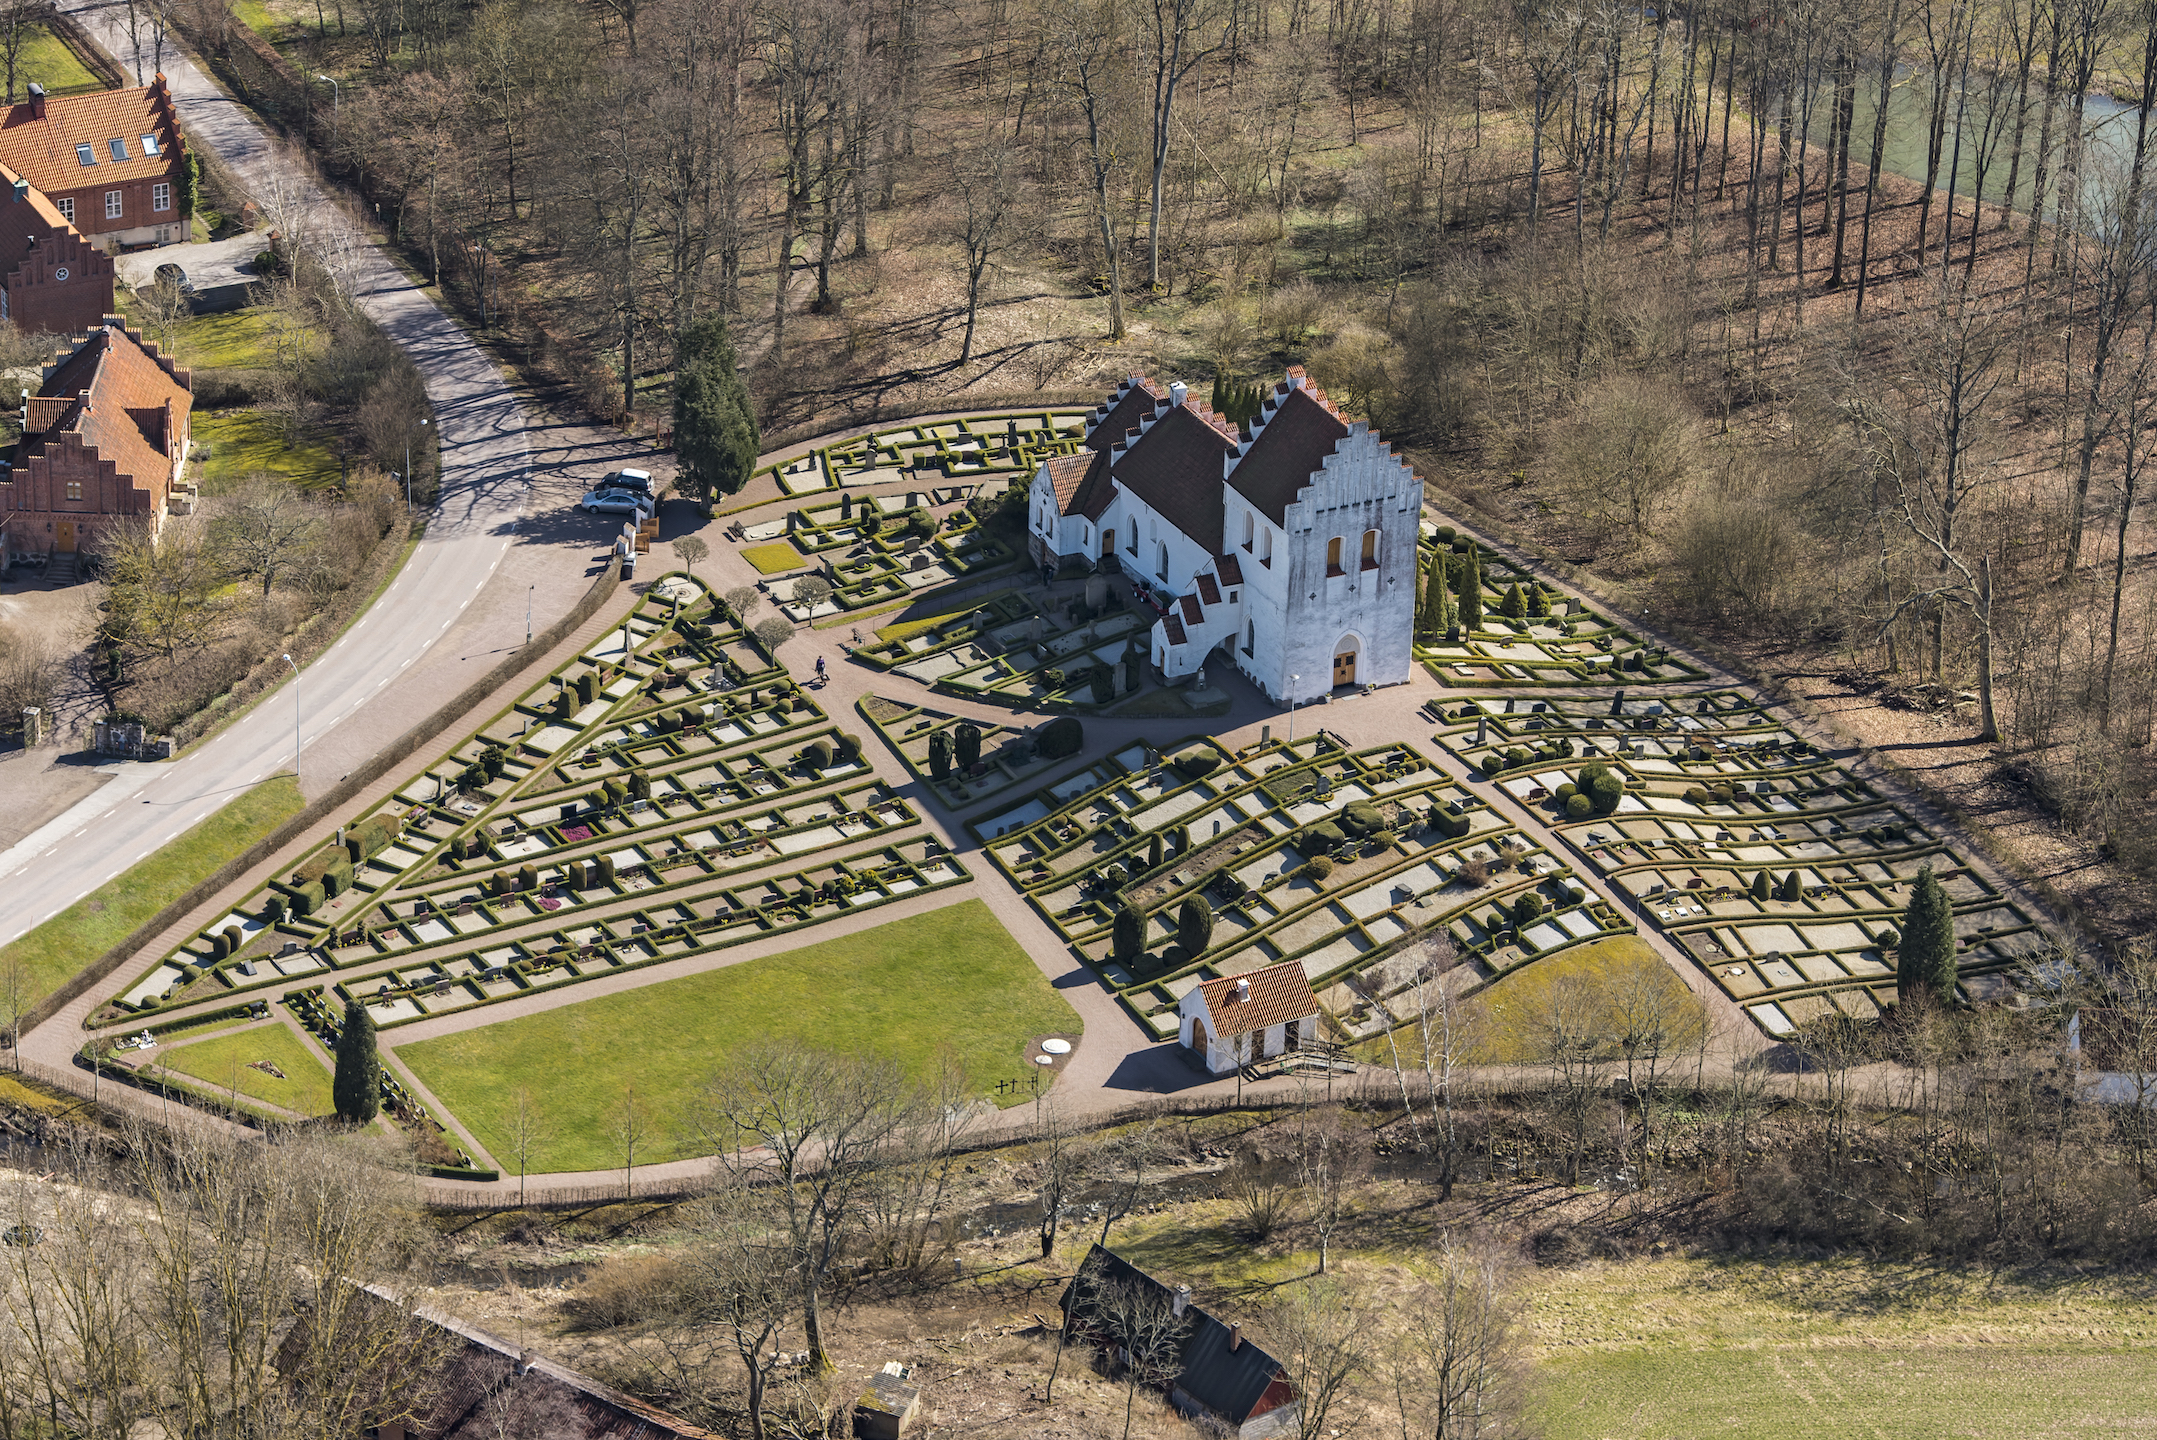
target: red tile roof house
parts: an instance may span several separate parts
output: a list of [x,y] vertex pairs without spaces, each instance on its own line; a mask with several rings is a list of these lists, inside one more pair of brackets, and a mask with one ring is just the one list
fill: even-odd
[[192,403],[190,376],[114,316],[46,368],[40,390],[26,404],[23,439],[16,446],[8,475],[0,483],[0,533],[9,561],[29,556],[72,555],[104,527],[121,518],[142,515],[160,527],[180,484],[188,450]]
[[50,197],[57,209],[90,242],[107,252],[180,242],[189,238],[182,213],[186,150],[174,102],[162,74],[147,86],[64,97],[48,97],[33,83],[28,101],[8,107],[0,119],[0,162]]
[[73,335],[93,328],[114,308],[114,263],[108,255],[86,242],[47,195],[4,165],[0,165],[0,319],[12,320],[22,331]]
[[1194,1060],[1212,1075],[1226,1074],[1255,1061],[1305,1047],[1319,1038],[1319,1008],[1300,961],[1286,961],[1242,975],[1207,981],[1186,993],[1179,1005],[1179,1039]]
[[1307,701],[1343,685],[1394,684],[1410,678],[1422,485],[1412,468],[1363,422],[1349,422],[1298,366],[1272,388],[1248,440],[1179,382],[1163,387],[1144,375],[1132,375],[1089,416],[1084,450],[1044,462],[1028,488],[1029,545],[1035,564],[1060,570],[1079,565],[1129,574],[1175,601],[1153,626],[1148,655],[1165,682],[1182,684],[1207,663],[1232,664],[1278,703]]

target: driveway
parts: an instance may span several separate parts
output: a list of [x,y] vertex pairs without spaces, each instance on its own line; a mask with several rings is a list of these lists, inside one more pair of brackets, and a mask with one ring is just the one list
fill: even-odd
[[230,292],[241,292],[261,278],[254,271],[253,262],[268,244],[263,234],[250,232],[222,240],[192,243],[124,253],[115,257],[116,277],[121,285],[136,291],[152,285],[157,267],[174,263],[184,271],[198,298],[212,303]]
[[[519,528],[529,488],[529,462],[523,411],[499,370],[456,324],[373,245],[355,247],[354,288],[360,306],[413,357],[424,375],[440,432],[443,494],[423,539],[395,582],[359,624],[308,667],[297,688],[271,697],[220,735],[173,764],[116,764],[116,779],[0,855],[0,878],[36,864],[39,883],[0,883],[0,944],[14,938],[186,831],[248,786],[295,763],[295,718],[303,734],[318,740],[400,679],[446,637],[499,567]],[[246,184],[259,189],[269,169],[273,146],[267,134],[182,54],[167,54],[164,69],[191,139],[215,150]],[[125,54],[120,5],[78,4],[65,7],[110,54]],[[331,196],[316,191],[318,225],[351,225]],[[339,775],[301,767],[302,789],[318,794]],[[438,668],[448,675],[470,667],[462,655]],[[403,710],[396,691],[385,710]]]

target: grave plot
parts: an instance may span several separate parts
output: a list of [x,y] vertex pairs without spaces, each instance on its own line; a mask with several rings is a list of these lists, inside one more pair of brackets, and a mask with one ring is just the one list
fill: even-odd
[[1202,980],[1299,960],[1342,1036],[1370,1035],[1391,1022],[1384,1000],[1414,982],[1418,968],[1444,956],[1459,986],[1478,986],[1539,956],[1626,925],[1559,864],[1409,746],[1385,746],[1354,752],[1318,738],[1230,753],[1204,739],[1182,741],[1168,759],[1141,746],[971,825],[992,858],[1081,957],[1160,1038],[1177,1032],[1176,1003]]
[[785,494],[796,495],[915,479],[931,469],[947,479],[962,480],[997,475],[1030,474],[1046,457],[1073,452],[1081,442],[1084,411],[993,416],[898,427],[832,443],[782,464],[767,465],[758,473],[773,473]]
[[[1700,682],[1706,673],[1570,598],[1544,588],[1524,567],[1453,532],[1453,528],[1426,523],[1418,557],[1425,584],[1442,559],[1449,575],[1443,605],[1424,604],[1419,611],[1415,652],[1431,675],[1447,688],[1576,687],[1588,682],[1642,685]],[[1472,557],[1478,576],[1479,614],[1467,614],[1459,592]]]
[[[395,802],[351,827],[120,988],[92,1023],[138,1025],[145,1015],[241,992],[266,995],[328,979],[337,990],[378,1001],[377,1021],[390,1025],[454,1004],[483,1004],[529,988],[533,964],[550,985],[585,972],[546,957],[605,948],[608,968],[719,946],[968,877],[955,862],[906,837],[919,818],[866,764],[857,737],[833,727],[811,698],[749,643],[700,584],[675,575],[661,581],[628,618],[399,790]],[[787,897],[823,895],[807,907],[741,901],[743,882],[770,871]],[[590,923],[609,927],[604,940],[572,934]]]
[[1483,700],[1445,709],[1438,738],[1451,752],[1548,817],[1546,822],[1651,923],[1669,934],[1769,1033],[1779,1037],[1832,1012],[1868,1019],[1893,998],[1895,934],[1919,870],[1932,867],[1954,901],[1964,993],[1973,999],[2007,990],[2008,973],[2046,948],[2035,918],[1994,891],[1957,853],[1868,784],[1774,721],[1755,698],[1739,690],[1654,698]]
[[878,696],[868,696],[856,706],[918,780],[933,787],[946,804],[959,810],[1022,784],[1039,784],[1047,773],[1083,749],[1083,724],[1074,716],[1062,716],[1031,727],[974,720]]
[[1120,587],[1099,586],[1101,605],[1091,609],[1078,599],[1061,624],[1030,610],[1014,619],[983,612],[956,617],[938,628],[856,650],[855,657],[945,693],[1014,708],[1092,712],[1126,699],[1146,688],[1145,647],[1154,616],[1144,608],[1126,607]]
[[872,604],[1010,563],[1016,554],[981,528],[973,505],[954,511],[939,521],[928,507],[988,495],[990,487],[966,486],[877,497],[841,495],[839,504],[791,511],[784,519],[743,528],[744,539],[766,538],[773,547],[791,548],[808,560],[823,555],[832,593],[820,600],[787,598],[778,603],[782,613],[799,622]]

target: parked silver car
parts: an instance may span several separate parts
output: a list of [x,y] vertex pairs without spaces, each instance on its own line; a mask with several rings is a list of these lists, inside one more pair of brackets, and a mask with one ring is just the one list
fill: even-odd
[[654,511],[649,497],[631,491],[615,489],[589,491],[580,502],[580,509],[592,514],[632,514],[640,521],[649,518]]

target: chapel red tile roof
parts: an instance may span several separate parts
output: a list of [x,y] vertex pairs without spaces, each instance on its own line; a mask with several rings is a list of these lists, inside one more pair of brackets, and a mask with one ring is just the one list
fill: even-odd
[[1280,395],[1276,408],[1228,475],[1228,482],[1278,527],[1285,524],[1285,510],[1348,433],[1348,427],[1330,403],[1307,382]]
[[[9,106],[0,117],[0,162],[29,179],[34,187],[52,194],[64,194],[95,185],[166,178],[173,173],[182,149],[177,117],[162,74],[151,85],[63,97],[46,97],[40,119],[35,101]],[[156,135],[160,154],[146,155],[141,136]],[[82,165],[76,145],[90,144],[94,164]],[[123,140],[125,159],[115,161],[109,147],[113,139]]]
[[1187,634],[1182,624],[1174,613],[1163,616],[1162,623],[1169,645],[1180,646],[1187,643]]
[[[1199,987],[1213,1033],[1225,1039],[1315,1015],[1318,1006],[1300,961],[1286,961],[1237,977],[1232,976],[1206,982]],[[1235,998],[1238,980],[1249,981],[1249,998],[1241,1001]]]
[[1239,560],[1234,554],[1226,554],[1216,557],[1215,564],[1221,583],[1230,586],[1241,586],[1244,582]]
[[1198,625],[1203,620],[1203,609],[1197,596],[1187,594],[1178,598],[1185,623],[1189,625]]
[[1138,440],[1112,461],[1111,475],[1184,534],[1204,543],[1223,533],[1224,504],[1222,490],[1223,462],[1236,445],[1206,408],[1189,403],[1166,410]]
[[1196,577],[1200,597],[1206,605],[1217,605],[1221,603],[1221,593],[1213,575],[1207,572],[1202,572]]

